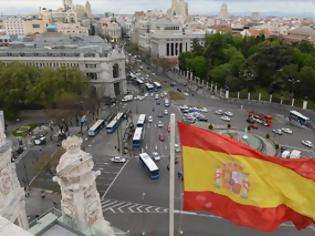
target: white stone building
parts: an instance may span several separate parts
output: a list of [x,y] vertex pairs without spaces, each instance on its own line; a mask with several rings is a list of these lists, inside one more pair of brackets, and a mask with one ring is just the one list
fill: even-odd
[[97,25],[98,31],[102,36],[109,38],[110,41],[112,42],[116,42],[122,39],[122,28],[119,23],[118,23],[114,17],[110,17],[112,18],[101,18],[98,23]]
[[9,47],[0,49],[0,61],[7,63],[17,61],[36,66],[40,68],[47,67],[51,68],[66,67],[72,67],[77,68],[89,78],[90,83],[94,86],[99,97],[110,97],[114,98],[126,93],[125,57],[124,52],[118,48],[112,49],[111,45],[104,42],[104,40],[97,36],[90,36],[78,35],[66,36],[60,33],[54,32],[47,32],[36,37],[34,41],[25,43],[21,42],[19,48]]
[[80,25],[82,24],[78,23],[80,22],[74,23],[69,23],[57,22],[55,23],[57,32],[60,32],[64,34],[71,35],[80,34],[84,35],[88,35],[88,28]]
[[14,16],[12,17],[7,17],[4,21],[5,28],[7,36],[8,35],[17,36],[21,36],[25,35],[24,26],[24,21],[22,17]]
[[0,215],[8,220],[13,223],[25,229],[29,228],[25,210],[25,193],[18,180],[16,173],[15,164],[11,162],[11,144],[6,138],[4,131],[4,118],[3,111],[0,111]]

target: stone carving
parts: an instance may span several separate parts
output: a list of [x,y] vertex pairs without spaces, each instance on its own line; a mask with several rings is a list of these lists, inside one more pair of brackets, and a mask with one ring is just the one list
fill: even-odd
[[9,170],[8,168],[4,168],[0,169],[0,193],[3,195],[7,195],[9,194],[11,189],[12,183]]
[[96,232],[109,236],[114,235],[113,231],[108,222],[104,218],[101,205],[99,193],[97,192],[95,180],[97,175],[93,170],[94,163],[91,155],[80,149],[82,143],[82,139],[75,136],[67,138],[62,144],[63,148],[67,150],[62,156],[56,169],[57,171],[57,176],[52,180],[57,181],[61,188],[62,198],[61,205],[63,216],[69,217],[72,219],[72,223],[76,223],[78,228],[82,232],[86,231],[88,226]]
[[0,146],[4,143],[6,138],[5,133],[4,117],[3,111],[0,111]]

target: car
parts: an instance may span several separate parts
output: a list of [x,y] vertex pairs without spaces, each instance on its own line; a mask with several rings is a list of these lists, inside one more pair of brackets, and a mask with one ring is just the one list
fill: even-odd
[[145,97],[149,96],[149,93],[145,93],[144,96]]
[[276,134],[281,135],[283,134],[281,129],[273,129],[272,132]]
[[156,125],[160,128],[163,128],[164,127],[164,123],[163,125],[162,121],[158,121],[158,125]]
[[158,118],[163,118],[163,113],[159,113],[158,116]]
[[165,142],[165,138],[163,134],[161,134],[163,133],[159,134],[159,140],[163,142],[164,140]]
[[164,114],[167,115],[168,115],[168,110],[164,110]]
[[156,105],[160,105],[160,100],[156,100]]
[[159,98],[159,94],[155,94],[155,100],[158,100]]
[[254,124],[255,122],[255,121],[252,117],[248,117],[250,118],[247,118],[247,122],[251,124]]
[[282,128],[281,130],[285,133],[289,134],[293,134],[293,131],[289,128]]
[[195,123],[196,119],[197,118],[191,115],[192,114],[186,113],[188,114],[184,114],[184,118],[186,122],[193,123]]
[[197,120],[200,121],[204,122],[208,122],[208,119],[202,114],[200,114],[196,116]]
[[154,93],[150,93],[150,96],[153,97],[154,95]]
[[253,129],[258,129],[258,125],[255,123],[253,123],[249,125],[248,124],[248,128]]
[[224,111],[223,113],[223,110],[220,109],[220,110],[215,111],[215,114],[219,115],[223,115]]
[[178,144],[175,144],[174,146],[176,154],[177,153],[181,152],[180,151],[180,148]]
[[225,111],[227,112],[224,112],[224,115],[231,117],[233,116],[233,113],[229,111]]
[[189,96],[189,93],[185,92],[183,93],[185,96]]
[[228,122],[231,121],[230,117],[223,115],[225,116],[221,116],[221,120]]
[[133,95],[127,95],[120,101],[124,102],[128,102],[133,100]]
[[136,99],[140,101],[144,100],[145,96],[141,96],[139,95],[135,98],[138,98]]
[[34,145],[41,145],[46,144],[46,137],[42,135],[38,135],[40,136],[35,136],[33,140]]
[[179,88],[177,88],[178,93],[179,92],[181,92],[183,91]]
[[119,156],[114,156],[116,157],[111,158],[111,161],[114,163],[125,163],[126,162],[126,158],[123,158]]
[[200,110],[199,111],[204,113],[208,113],[208,109],[206,107],[202,107],[198,109]]
[[161,159],[161,158],[157,152],[152,152],[152,158],[156,161],[160,161]]
[[313,148],[314,147],[313,143],[309,140],[302,140],[301,143],[306,146],[310,148]]
[[153,117],[151,116],[148,117],[148,122],[151,123],[153,122]]

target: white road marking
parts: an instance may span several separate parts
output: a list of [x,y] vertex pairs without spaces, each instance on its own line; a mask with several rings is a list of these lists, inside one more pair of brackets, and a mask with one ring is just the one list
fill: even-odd
[[101,204],[102,206],[102,208],[106,208],[110,206],[111,205],[113,205],[117,203],[119,201],[115,200],[110,202],[105,204]]
[[127,160],[120,170],[115,177],[109,186],[104,193],[102,197],[102,199],[104,199],[106,195],[109,191],[114,183],[117,179],[125,167],[128,163],[129,161]]

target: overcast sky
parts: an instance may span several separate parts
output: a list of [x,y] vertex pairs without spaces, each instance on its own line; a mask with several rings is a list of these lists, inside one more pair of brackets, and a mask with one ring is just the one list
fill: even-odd
[[[298,15],[303,15],[306,13],[310,15],[315,15],[315,2],[311,0],[188,0],[189,4],[189,10],[191,14],[216,14],[219,10],[222,3],[227,2],[230,13],[243,13],[256,11],[263,12],[269,12],[290,13]],[[90,0],[92,7],[93,13],[103,13],[108,11],[118,13],[133,13],[134,11],[154,9],[160,9],[165,10],[170,7],[171,0]],[[3,14],[18,14],[33,13],[38,11],[39,7],[53,8],[62,7],[62,0],[0,0],[0,9]],[[84,4],[86,0],[72,0],[76,4]]]

